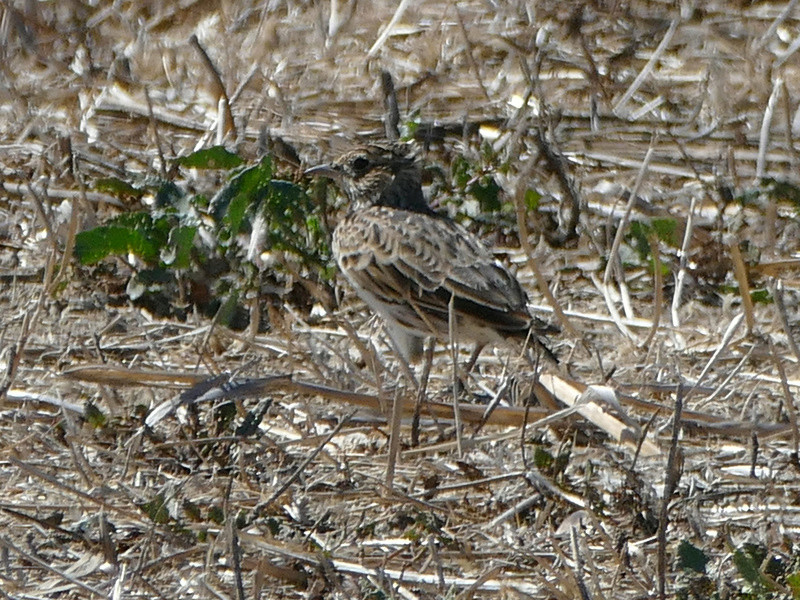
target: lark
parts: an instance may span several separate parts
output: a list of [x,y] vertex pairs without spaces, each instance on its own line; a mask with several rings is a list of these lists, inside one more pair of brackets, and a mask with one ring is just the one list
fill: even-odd
[[557,330],[529,314],[527,295],[514,275],[494,257],[489,248],[461,225],[431,209],[423,193],[420,168],[414,155],[404,144],[395,143],[390,145],[370,145],[350,151],[330,163],[308,169],[306,174],[326,176],[336,181],[350,199],[349,209],[333,231],[332,251],[338,265],[348,282],[369,307],[385,321],[389,334],[406,358],[415,360],[421,352],[424,339],[430,337],[447,342],[451,336],[450,315],[454,313],[458,339],[472,341],[480,348],[510,338],[529,339],[551,358],[557,360],[539,336]]

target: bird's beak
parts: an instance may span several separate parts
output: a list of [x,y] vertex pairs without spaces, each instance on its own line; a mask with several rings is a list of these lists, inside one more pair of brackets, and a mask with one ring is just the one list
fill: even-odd
[[307,176],[318,176],[327,177],[331,179],[337,180],[341,178],[341,175],[338,170],[327,164],[315,166],[305,170],[304,173]]

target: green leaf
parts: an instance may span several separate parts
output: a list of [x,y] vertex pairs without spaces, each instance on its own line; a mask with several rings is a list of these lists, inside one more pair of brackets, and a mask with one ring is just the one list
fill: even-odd
[[742,192],[741,194],[737,195],[735,199],[740,205],[745,206],[752,205],[756,203],[761,195],[760,190],[756,189],[750,189]]
[[105,424],[107,419],[103,412],[92,402],[88,402],[84,409],[84,416],[86,420],[93,428],[97,429],[103,427]]
[[654,231],[648,223],[637,221],[630,222],[630,238],[632,238],[634,248],[639,256],[640,260],[646,260],[650,255],[650,250],[649,237]]
[[458,155],[453,161],[452,166],[453,179],[457,188],[461,190],[465,190],[467,185],[471,178],[471,169],[470,165],[466,159]]
[[277,538],[280,533],[281,529],[280,522],[274,517],[270,516],[263,523],[272,536]]
[[200,169],[231,169],[242,165],[244,161],[236,154],[228,151],[222,146],[215,146],[213,147],[199,150],[188,155],[177,159],[176,163],[181,166]]
[[268,194],[271,182],[272,168],[270,157],[266,155],[257,165],[243,170],[233,177],[227,185],[211,200],[210,211],[217,222],[228,228],[233,235],[239,233],[247,208],[255,205]]
[[309,233],[313,238],[317,238],[322,236],[324,234],[321,221],[318,214],[308,214],[306,218],[305,226]]
[[269,192],[266,198],[270,211],[274,215],[281,215],[289,217],[300,216],[300,209],[303,203],[301,201],[305,193],[301,187],[291,182],[282,180],[270,180]]
[[215,424],[218,431],[224,431],[229,429],[231,424],[237,415],[238,411],[234,402],[225,402],[215,408],[214,415]]
[[765,581],[759,570],[759,565],[751,554],[740,550],[736,550],[733,555],[733,561],[740,575],[749,583],[753,586],[758,588],[765,587]]
[[150,269],[142,269],[137,273],[137,277],[141,280],[143,284],[149,287],[171,283],[173,281],[174,277],[171,271],[165,268],[154,268]]
[[706,573],[706,566],[710,559],[704,552],[687,541],[683,540],[679,545],[678,550],[678,566],[683,569],[694,571],[698,573]]
[[158,493],[152,500],[141,505],[141,508],[154,523],[159,524],[165,524],[169,522],[170,518],[166,505],[166,501],[163,493]]
[[80,233],[76,236],[75,255],[82,264],[94,264],[110,255],[118,255],[133,254],[149,265],[157,264],[161,248],[166,245],[175,219],[166,215],[154,220],[149,213],[143,212],[127,213],[110,220],[109,224]]
[[752,290],[750,295],[753,302],[761,303],[766,304],[770,304],[774,302],[773,298],[768,289],[760,289],[756,290]]
[[629,233],[626,237],[639,256],[640,260],[644,261],[651,257],[651,252],[650,239],[654,236],[659,240],[671,246],[676,247],[678,243],[677,236],[677,220],[670,218],[662,218],[645,221],[631,221],[629,228]]
[[172,182],[167,181],[162,183],[156,193],[155,198],[155,205],[157,209],[161,209],[169,207],[175,207],[183,199],[184,195],[183,191],[178,186]]
[[239,234],[250,200],[246,194],[236,194],[228,205],[228,209],[224,221],[231,234]]
[[107,193],[118,196],[124,196],[128,197],[139,198],[144,195],[145,190],[139,189],[124,180],[115,177],[99,178],[94,183],[94,188],[98,191]]
[[494,213],[499,211],[501,207],[500,194],[502,190],[493,177],[482,177],[472,184],[469,189],[469,193],[480,203],[481,208],[484,213]]
[[109,225],[99,227],[77,234],[75,242],[75,254],[81,264],[88,265],[94,264],[113,254],[118,255],[132,253],[147,262],[154,262],[158,257],[158,247],[150,234],[149,230],[143,227],[119,225]]
[[786,577],[786,583],[790,588],[792,592],[792,598],[795,600],[800,600],[800,572],[794,572]]
[[786,200],[793,204],[796,208],[800,208],[800,188],[794,183],[784,180],[779,180],[772,178],[763,178],[760,183],[765,187],[768,196],[770,200],[777,201]]
[[555,460],[552,454],[540,446],[535,446],[533,461],[536,468],[542,471],[546,471],[551,467]]
[[485,140],[481,145],[480,150],[484,163],[493,164],[496,162],[497,157],[497,153],[492,144]]
[[182,505],[185,514],[188,519],[194,522],[200,522],[202,519],[202,515],[199,506],[188,499],[184,499]]
[[649,222],[658,237],[658,239],[673,247],[678,246],[677,231],[677,220],[673,218],[654,218]]
[[234,290],[229,293],[229,294],[219,308],[215,317],[216,322],[226,326],[230,324],[235,314],[238,303],[238,293]]
[[217,524],[223,524],[225,519],[224,512],[220,506],[215,505],[211,507],[210,506],[208,516],[209,520]]
[[403,134],[401,139],[404,141],[410,141],[414,139],[415,135],[419,129],[420,125],[418,121],[410,120],[406,121],[403,127]]
[[188,269],[191,265],[191,253],[197,231],[197,227],[192,226],[190,227],[176,227],[170,231],[167,247],[161,253],[161,259],[164,264],[176,269]]
[[540,193],[532,189],[528,189],[525,193],[524,198],[524,202],[527,210],[532,212],[537,210],[542,196]]

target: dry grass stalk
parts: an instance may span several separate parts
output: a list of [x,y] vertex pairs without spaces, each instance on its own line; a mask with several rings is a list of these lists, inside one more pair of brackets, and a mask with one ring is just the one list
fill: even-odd
[[542,273],[534,257],[533,250],[529,241],[529,231],[527,225],[527,218],[524,203],[525,188],[523,182],[533,166],[532,160],[524,169],[518,181],[516,189],[513,195],[520,240],[523,251],[526,257],[528,266],[534,274],[536,284],[541,294],[545,297],[557,318],[558,323],[566,333],[575,338],[579,337],[579,333],[573,326],[565,314],[549,287],[547,280]]
[[686,279],[690,244],[695,223],[695,214],[697,203],[696,197],[692,196],[691,202],[688,213],[684,235],[680,251],[680,260],[676,280],[675,288],[671,305],[671,323],[673,328],[679,328],[681,324],[679,313],[683,296],[683,290]]
[[651,73],[654,67],[669,46],[680,22],[679,19],[673,19],[659,45],[655,50],[650,58],[626,91],[617,102],[613,109],[613,113],[622,117],[626,106],[633,96],[639,89],[644,81]]
[[657,563],[658,579],[658,593],[662,600],[666,598],[667,590],[666,586],[667,570],[667,530],[669,522],[669,509],[672,498],[683,471],[683,455],[679,444],[682,427],[682,412],[684,399],[681,387],[679,387],[672,416],[672,432],[670,448],[666,468],[664,486],[659,514]]
[[790,389],[783,364],[780,358],[777,354],[772,340],[768,338],[770,355],[778,372],[784,397],[784,406],[789,418],[789,423],[791,427],[793,451],[793,461],[795,466],[800,465],[800,427],[798,424],[798,417],[796,405],[794,397]]
[[390,35],[392,34],[394,27],[400,20],[409,6],[412,2],[412,0],[401,0],[388,23],[383,29],[380,35],[375,41],[366,56],[369,58],[376,55],[383,46]]
[[748,279],[747,270],[737,243],[730,244],[730,253],[733,264],[734,274],[739,287],[739,293],[741,300],[748,333],[752,333],[754,331],[756,320],[755,321],[754,307],[751,295],[751,291]]
[[770,133],[774,111],[783,85],[783,80],[779,77],[774,81],[771,94],[765,108],[760,131],[759,143],[755,177],[756,183],[760,181],[764,176],[766,168],[766,163],[767,149],[769,145]]
[[653,309],[652,326],[640,347],[644,348],[649,346],[652,342],[658,330],[662,314],[663,298],[663,285],[661,269],[660,251],[657,236],[654,234],[648,237],[648,241],[651,255],[653,259]]
[[[235,131],[234,119],[231,107],[231,103],[221,76],[219,71],[206,50],[200,42],[197,36],[193,34],[190,38],[190,44],[194,47],[201,59],[203,65],[211,76],[212,85],[214,89],[214,93],[218,99],[218,116],[219,129],[223,136],[229,132]],[[221,144],[221,138],[217,141]]]

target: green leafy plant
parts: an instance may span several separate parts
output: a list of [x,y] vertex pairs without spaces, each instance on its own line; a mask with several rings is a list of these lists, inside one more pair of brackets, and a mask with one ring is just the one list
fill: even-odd
[[241,166],[244,161],[237,155],[230,152],[222,146],[216,146],[211,148],[199,150],[187,156],[178,158],[175,163],[181,166],[194,168],[207,169],[229,169]]
[[677,220],[670,218],[661,218],[648,221],[635,221],[631,222],[629,232],[627,239],[628,243],[636,250],[637,254],[642,261],[647,261],[652,260],[650,240],[654,238],[660,241],[670,247],[676,248],[679,243],[677,236]]
[[703,551],[684,539],[679,545],[678,550],[678,567],[684,569],[700,573],[705,573],[707,565],[710,559]]
[[130,269],[125,289],[128,298],[160,315],[183,316],[186,306],[194,306],[207,315],[216,315],[221,323],[237,327],[245,327],[247,319],[242,300],[250,290],[258,292],[264,280],[281,278],[282,260],[273,260],[267,272],[252,261],[253,253],[278,252],[296,262],[293,272],[301,272],[314,279],[323,279],[328,274],[329,252],[321,210],[298,184],[275,177],[273,161],[268,155],[254,165],[245,165],[241,158],[219,146],[198,151],[176,160],[171,173],[180,175],[180,169],[228,171],[225,183],[214,194],[195,193],[180,179],[138,185],[115,179],[102,179],[97,186],[110,193],[141,200],[150,199],[149,206],[113,217],[101,225],[76,235],[75,256],[82,265],[94,266],[114,257]]
[[167,502],[164,494],[160,492],[149,501],[145,502],[140,505],[140,509],[156,524],[165,524],[170,522],[171,518],[167,506]]
[[768,202],[778,202],[785,201],[790,203],[796,211],[800,208],[800,188],[797,184],[790,181],[772,178],[764,178],[760,180],[760,186],[756,189],[751,190],[742,194],[739,199],[743,205],[754,199],[753,196],[764,196]]
[[495,180],[493,173],[497,165],[483,163],[478,164],[470,162],[464,156],[457,156],[453,162],[452,167],[452,177],[455,190],[465,197],[471,197],[478,201],[482,213],[498,213],[503,207],[501,197],[502,190]]

